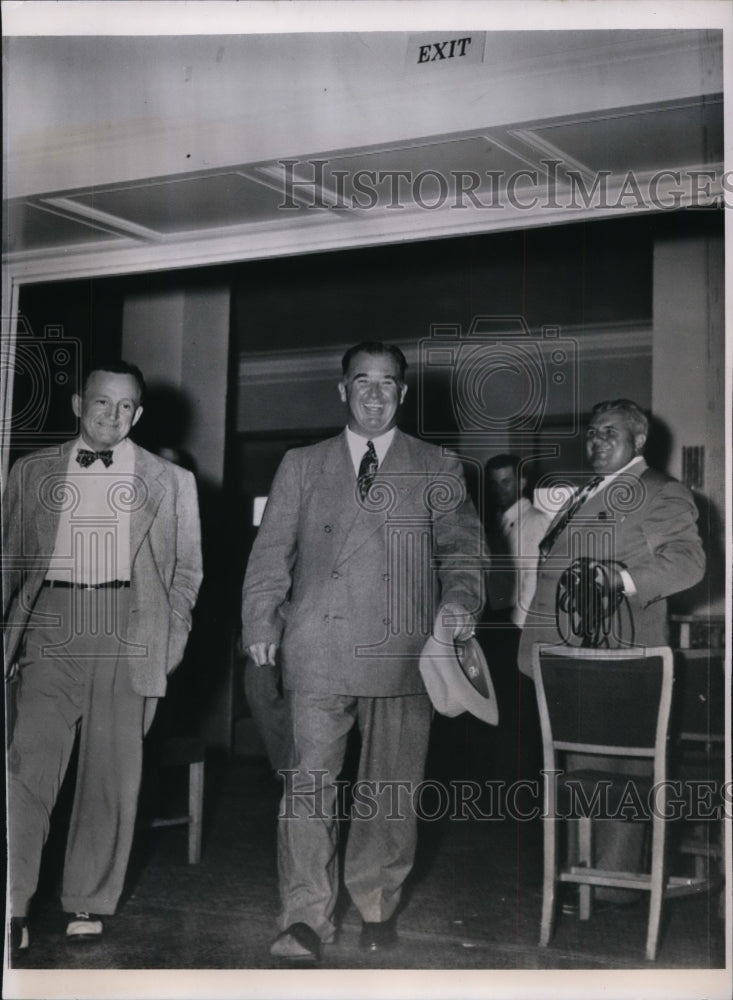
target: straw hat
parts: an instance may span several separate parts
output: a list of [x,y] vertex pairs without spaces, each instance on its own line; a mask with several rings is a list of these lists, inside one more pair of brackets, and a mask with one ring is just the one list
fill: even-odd
[[473,636],[464,642],[456,642],[453,638],[454,626],[447,626],[442,623],[443,616],[439,610],[432,633],[421,653],[419,667],[427,692],[435,709],[445,716],[455,716],[466,711],[492,725],[497,725],[499,717],[498,705],[490,672],[479,643]]

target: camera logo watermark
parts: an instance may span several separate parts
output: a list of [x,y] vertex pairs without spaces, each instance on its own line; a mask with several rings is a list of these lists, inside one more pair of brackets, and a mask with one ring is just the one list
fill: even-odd
[[9,431],[14,447],[38,447],[65,441],[79,433],[79,423],[71,408],[71,396],[81,384],[81,343],[77,338],[65,336],[63,326],[45,325],[42,336],[35,336],[24,318],[19,317],[14,354],[3,350],[1,363],[9,368],[7,385],[13,385],[13,413],[4,419],[0,415],[0,429],[5,435]]
[[[561,336],[558,326],[544,326],[539,336],[533,335],[522,316],[500,315],[475,316],[465,334],[460,325],[432,324],[429,337],[419,342],[418,391],[419,435],[444,442],[458,436],[463,440],[489,444],[510,434],[537,434],[548,413],[564,413],[573,415],[557,432],[566,438],[578,434],[578,344],[575,339]],[[449,412],[435,406],[436,393],[447,394],[451,404]]]

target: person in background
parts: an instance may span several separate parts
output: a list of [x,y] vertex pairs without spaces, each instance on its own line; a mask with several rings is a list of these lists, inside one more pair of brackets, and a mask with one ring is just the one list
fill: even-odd
[[145,382],[137,366],[120,361],[92,370],[71,403],[80,425],[80,436],[64,445],[33,452],[15,463],[8,478],[3,505],[5,662],[8,685],[9,743],[7,757],[9,834],[9,885],[11,952],[16,957],[30,946],[28,910],[37,887],[42,854],[57,797],[76,742],[78,751],[74,796],[66,844],[61,899],[67,918],[66,936],[70,943],[97,941],[104,931],[101,917],[115,913],[123,886],[132,842],[141,780],[143,737],[166,690],[167,678],[183,658],[202,575],[197,491],[192,474],[135,445],[127,437],[143,413]]
[[419,657],[438,608],[458,641],[471,635],[482,603],[482,534],[479,519],[467,494],[462,467],[454,457],[397,429],[397,416],[407,391],[404,354],[393,345],[370,341],[355,345],[344,354],[338,391],[347,411],[347,429],[334,438],[287,453],[276,475],[246,571],[243,592],[243,642],[256,664],[267,665],[281,657],[284,689],[292,733],[293,769],[287,773],[278,830],[278,859],[281,897],[280,930],[270,954],[285,961],[317,963],[324,942],[334,941],[338,875],[337,780],[343,765],[349,731],[357,724],[361,735],[358,781],[388,783],[383,794],[376,794],[374,815],[352,815],[344,863],[344,881],[362,919],[360,946],[375,954],[397,944],[396,913],[415,854],[418,819],[408,803],[397,818],[388,798],[398,784],[413,789],[423,778],[433,708],[419,674]]
[[529,495],[527,473],[517,454],[501,453],[491,457],[484,466],[489,504],[486,529],[491,558],[487,582],[487,608],[484,627],[478,632],[493,670],[500,706],[500,724],[494,735],[496,764],[502,776],[510,780],[535,777],[540,765],[540,739],[533,684],[524,681],[517,669],[517,656],[522,627],[535,591],[540,542],[549,527],[550,516],[533,505]]

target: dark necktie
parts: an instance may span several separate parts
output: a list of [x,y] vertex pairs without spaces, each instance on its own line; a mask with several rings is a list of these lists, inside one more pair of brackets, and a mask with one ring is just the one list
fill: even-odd
[[88,449],[80,448],[77,451],[76,462],[83,468],[89,467],[95,460],[100,459],[106,468],[112,464],[113,458],[112,450],[94,451]]
[[603,476],[596,476],[590,480],[578,491],[570,504],[562,514],[559,519],[548,531],[541,541],[539,548],[541,556],[546,556],[552,548],[556,540],[587,499],[590,493],[602,480]]
[[378,467],[378,460],[373,442],[370,439],[367,443],[367,449],[362,458],[358,473],[358,487],[360,499],[365,500],[376,474]]

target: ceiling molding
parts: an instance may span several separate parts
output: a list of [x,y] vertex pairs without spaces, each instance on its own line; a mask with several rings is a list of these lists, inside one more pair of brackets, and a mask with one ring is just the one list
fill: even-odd
[[[343,354],[351,345],[350,341],[327,348],[301,348],[290,351],[260,352],[239,352],[238,380],[240,388],[337,379]],[[563,341],[574,340],[580,362],[616,359],[621,356],[631,359],[651,358],[653,329],[651,322],[625,322],[566,326],[555,328]],[[492,338],[504,342],[514,341],[522,346],[530,343],[539,347],[543,358],[548,359],[557,344],[557,337],[546,337],[543,330],[534,328],[528,338]],[[429,334],[420,341],[409,339],[391,341],[405,353],[410,370],[418,370],[422,345],[426,348],[432,340]],[[482,343],[465,336],[459,343],[471,346]]]

